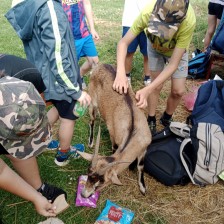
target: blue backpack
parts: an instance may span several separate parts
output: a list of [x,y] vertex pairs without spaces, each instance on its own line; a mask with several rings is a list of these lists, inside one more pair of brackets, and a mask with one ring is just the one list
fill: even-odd
[[216,51],[217,51],[221,54],[224,54],[224,13],[223,11],[222,17],[220,22],[212,39],[211,44],[211,48]]
[[201,122],[215,124],[220,126],[223,132],[224,132],[224,81],[222,80],[210,80],[212,81],[207,81],[207,82],[200,86],[194,106],[193,110],[191,114],[187,119],[187,124],[192,123],[190,124],[195,125]]
[[195,53],[195,57],[192,58],[188,63],[188,78],[198,79],[205,78],[206,73],[211,53],[211,49],[209,48],[204,52],[199,51],[201,50],[197,50],[193,53]]

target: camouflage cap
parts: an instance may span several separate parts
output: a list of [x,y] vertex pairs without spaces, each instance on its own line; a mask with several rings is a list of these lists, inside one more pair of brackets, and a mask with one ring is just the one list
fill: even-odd
[[177,31],[179,26],[184,19],[186,15],[188,8],[189,4],[189,0],[157,0],[156,2],[151,16],[150,16],[148,29],[149,33],[150,33],[164,39],[170,39]]
[[21,159],[26,159],[37,155],[45,150],[51,139],[50,136],[50,128],[47,117],[45,104],[43,100],[35,88],[32,83],[20,80],[16,78],[6,76],[0,79],[0,144],[5,148],[8,153],[14,157]]

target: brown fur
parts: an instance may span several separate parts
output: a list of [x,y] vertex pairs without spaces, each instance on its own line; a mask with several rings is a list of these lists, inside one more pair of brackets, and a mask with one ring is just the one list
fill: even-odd
[[[97,163],[91,166],[89,170],[89,176],[86,187],[83,192],[83,195],[88,197],[92,193],[98,188],[102,188],[112,182],[116,184],[121,184],[117,176],[124,170],[134,161],[138,158],[139,183],[141,192],[145,194],[145,190],[143,174],[144,157],[147,147],[151,141],[151,135],[145,115],[143,111],[136,106],[135,94],[130,87],[127,94],[120,94],[113,90],[112,86],[115,78],[116,73],[114,68],[110,65],[102,64],[96,67],[93,71],[88,88],[89,93],[92,99],[91,105],[89,109],[91,119],[90,126],[90,145],[93,145],[93,128],[97,113],[98,111],[106,124],[109,132],[113,148],[117,148],[116,152],[109,157],[97,156]],[[88,158],[80,154],[85,158],[91,160],[93,156]]]

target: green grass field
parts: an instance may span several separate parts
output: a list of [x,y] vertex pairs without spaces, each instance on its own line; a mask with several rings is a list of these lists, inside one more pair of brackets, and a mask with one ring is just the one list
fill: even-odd
[[[110,186],[101,193],[96,209],[83,207],[75,207],[74,202],[76,197],[77,179],[80,175],[85,174],[87,170],[88,163],[82,159],[74,160],[64,168],[57,167],[54,163],[54,158],[55,152],[44,152],[38,158],[39,167],[42,179],[47,182],[58,186],[64,189],[68,194],[68,201],[71,207],[58,216],[66,224],[92,224],[100,214],[105,205],[106,199],[109,199],[121,206],[129,208],[135,213],[135,217],[133,223],[167,223],[166,217],[161,214],[148,210],[148,206],[143,207],[140,200],[150,200],[149,198],[145,199],[139,192],[126,192],[125,187],[121,188],[116,186]],[[116,64],[116,47],[117,43],[121,37],[121,33],[122,29],[121,24],[122,13],[124,1],[118,0],[92,0],[95,22],[95,27],[99,34],[101,39],[96,43],[100,61],[106,63]],[[45,220],[45,218],[37,214],[32,204],[4,191],[0,190],[0,216],[5,224],[36,224],[41,221]],[[21,42],[10,25],[3,15],[10,9],[11,1],[7,0],[0,0],[0,53],[5,53],[17,55],[25,58],[22,42]],[[190,48],[190,52],[196,48],[202,49],[203,44],[202,40],[204,37],[207,26],[207,6],[208,0],[192,0],[191,2],[195,10],[197,19],[197,24]],[[88,114],[77,121],[72,143],[84,143],[87,151],[92,151],[87,147],[88,131]],[[142,76],[143,70],[141,53],[136,53],[133,67],[133,85],[134,89],[140,88],[142,84]],[[103,126],[101,139],[100,154],[109,154],[111,146],[107,128]],[[127,185],[133,184],[133,189],[139,189],[135,187],[137,186],[136,175],[134,179],[130,178],[125,179]],[[10,166],[9,161],[2,157]],[[124,191],[117,190],[122,188]],[[134,197],[130,196],[135,193]],[[88,81],[88,77],[85,79]]]

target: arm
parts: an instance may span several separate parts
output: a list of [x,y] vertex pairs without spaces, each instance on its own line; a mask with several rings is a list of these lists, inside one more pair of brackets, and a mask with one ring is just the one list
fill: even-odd
[[151,84],[136,92],[136,100],[138,101],[137,106],[140,108],[146,108],[147,106],[147,99],[150,94],[160,85],[164,83],[167,79],[171,77],[178,67],[179,64],[182,57],[185,52],[185,49],[183,48],[177,48],[177,46],[174,50],[169,63],[165,68]]
[[91,4],[89,0],[83,0],[84,7],[85,13],[90,29],[90,31],[92,35],[95,40],[99,40],[99,36],[95,29],[94,24],[93,13]]
[[204,40],[204,51],[209,47],[211,40],[215,32],[217,23],[217,19],[216,16],[212,15],[208,15],[208,25],[206,33]]
[[131,30],[132,29],[129,29],[125,36],[118,42],[117,51],[117,71],[115,80],[113,84],[113,89],[120,93],[121,95],[124,91],[124,93],[127,93],[128,85],[128,80],[126,76],[125,67],[125,60],[127,52],[128,45],[133,41],[135,37],[136,37]]
[[55,212],[54,211],[55,209],[53,205],[44,197],[39,193],[32,187],[27,183],[18,175],[4,163],[4,161],[0,159],[0,188],[16,195],[26,200],[30,201],[34,204],[37,211],[40,215],[47,216],[56,216]]
[[148,13],[148,8],[146,8],[144,12],[140,13],[141,14],[137,17],[132,26],[125,35],[118,43],[117,48],[117,72],[115,80],[113,84],[113,89],[120,93],[120,94],[125,93],[127,93],[128,85],[128,80],[126,76],[125,66],[125,62],[127,51],[127,49],[129,45],[136,37],[140,33],[146,28],[148,27],[149,16],[152,14]]

